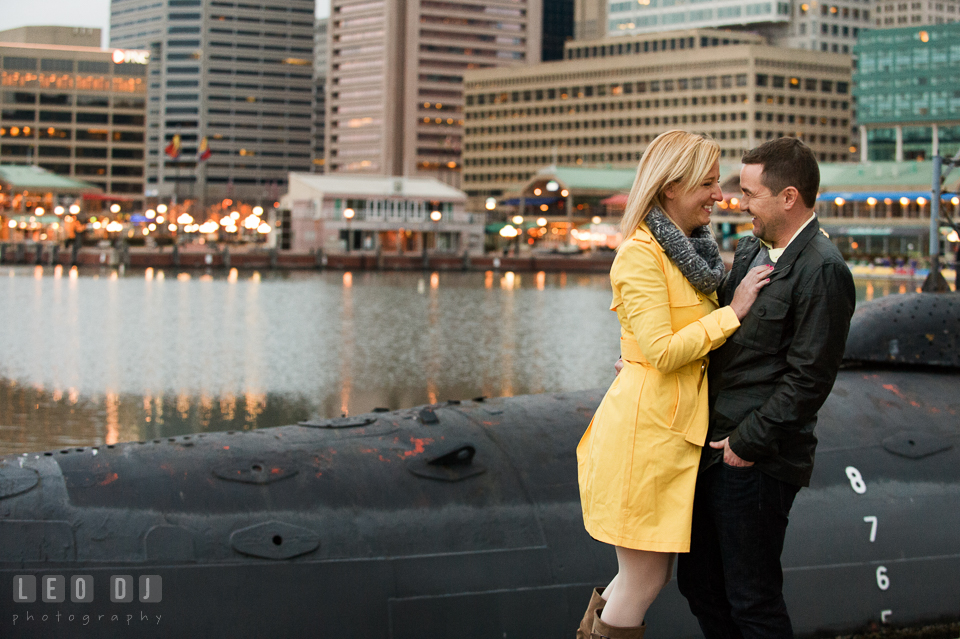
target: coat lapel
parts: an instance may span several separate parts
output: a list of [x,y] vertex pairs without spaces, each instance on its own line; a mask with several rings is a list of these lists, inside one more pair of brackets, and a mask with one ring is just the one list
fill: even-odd
[[736,251],[732,271],[732,275],[731,279],[734,286],[738,285],[746,274],[750,265],[756,257],[761,247],[759,240],[752,236],[750,237],[741,239]]
[[800,253],[806,246],[820,231],[818,220],[815,217],[790,244],[778,260],[773,272],[770,277],[771,282],[786,276],[791,271],[793,264]]

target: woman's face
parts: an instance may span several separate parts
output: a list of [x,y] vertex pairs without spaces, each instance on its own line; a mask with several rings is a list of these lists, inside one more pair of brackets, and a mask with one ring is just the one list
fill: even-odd
[[723,197],[719,184],[720,171],[718,160],[713,165],[706,177],[689,192],[681,194],[675,185],[668,186],[664,193],[664,204],[665,212],[684,234],[688,236],[698,227],[709,224],[715,202],[722,201]]

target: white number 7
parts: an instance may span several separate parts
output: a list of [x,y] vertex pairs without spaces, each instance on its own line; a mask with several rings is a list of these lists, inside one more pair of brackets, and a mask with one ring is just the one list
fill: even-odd
[[877,530],[878,522],[878,518],[875,516],[863,516],[863,521],[871,524],[870,537],[869,536],[870,542],[875,542]]

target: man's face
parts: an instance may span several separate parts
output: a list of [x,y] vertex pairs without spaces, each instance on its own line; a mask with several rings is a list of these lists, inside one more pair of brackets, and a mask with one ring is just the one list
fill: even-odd
[[740,205],[741,211],[752,216],[753,232],[755,236],[776,247],[780,241],[785,241],[789,239],[781,237],[787,224],[787,220],[782,193],[771,193],[769,189],[761,183],[762,171],[762,164],[745,164],[741,170],[740,178],[741,188],[743,195]]

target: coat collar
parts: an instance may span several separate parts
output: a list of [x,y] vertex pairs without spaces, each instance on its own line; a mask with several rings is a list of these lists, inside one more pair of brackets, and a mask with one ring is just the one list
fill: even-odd
[[[787,275],[801,252],[806,246],[820,231],[819,221],[815,218],[797,235],[777,261],[773,272],[770,277],[771,282]],[[736,250],[740,257],[735,258],[736,282],[745,276],[747,269],[763,246],[756,237],[751,236],[742,239]]]
[[812,239],[820,232],[820,228],[818,219],[814,218],[792,241],[778,260],[773,272],[770,277],[771,281],[781,278],[790,272],[793,264],[801,252]]

